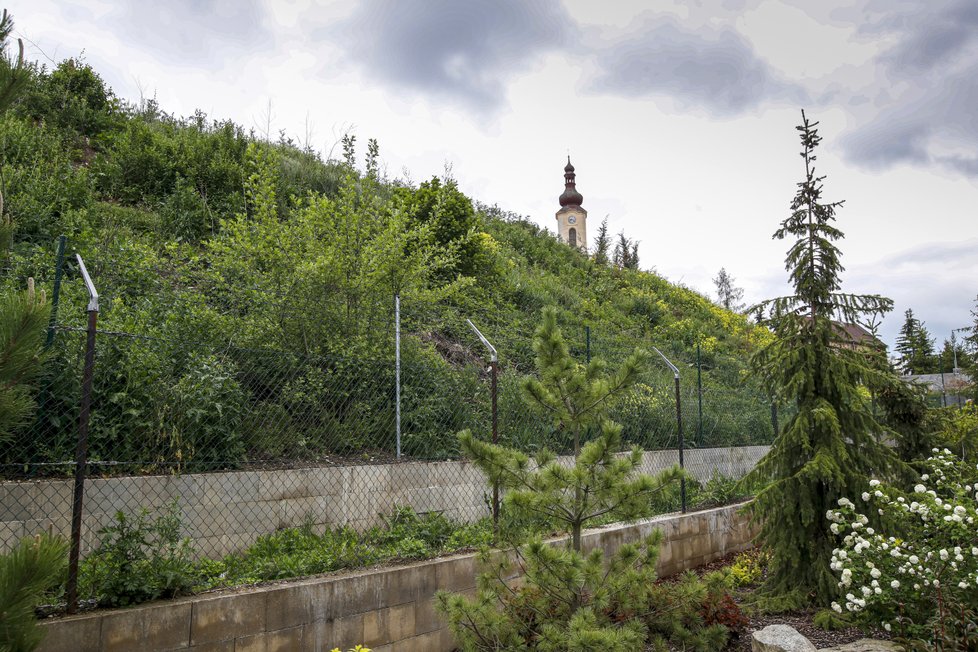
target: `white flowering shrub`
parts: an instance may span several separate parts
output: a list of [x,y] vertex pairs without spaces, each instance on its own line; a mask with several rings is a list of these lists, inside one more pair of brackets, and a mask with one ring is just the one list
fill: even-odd
[[[854,502],[846,498],[838,499],[839,507],[826,513],[832,531],[842,537],[840,546],[833,551],[830,567],[839,575],[839,586],[846,599],[831,605],[836,612],[853,614],[858,622],[887,630],[907,638],[929,639],[950,636],[949,623],[971,619],[978,599],[978,469],[973,463],[965,464],[948,450],[934,449],[934,455],[927,459],[921,481],[906,494],[877,480],[870,480],[867,489]],[[867,514],[873,515],[872,523],[880,523],[880,531],[875,531]]]

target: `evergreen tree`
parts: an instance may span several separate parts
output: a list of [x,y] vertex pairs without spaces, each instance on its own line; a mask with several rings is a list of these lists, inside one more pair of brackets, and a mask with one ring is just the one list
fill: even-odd
[[14,24],[12,18],[4,8],[0,16],[0,113],[4,112],[11,106],[26,84],[30,76],[30,67],[24,62],[24,49],[22,40],[17,38],[17,56],[8,53],[8,40],[13,31]]
[[[18,52],[16,56],[12,56],[8,51],[8,40],[13,30],[13,19],[4,8],[0,17],[0,115],[6,112],[8,108],[12,105],[30,77],[30,67],[24,63],[24,48],[21,39],[17,40]],[[13,225],[4,208],[4,194],[5,184],[3,180],[3,168],[4,160],[0,157],[0,254],[5,257],[13,239]]]
[[974,320],[968,335],[963,338],[969,355],[969,359],[963,367],[971,378],[971,389],[974,402],[978,402],[978,297],[975,298],[975,307],[971,312],[972,316]]
[[608,230],[608,219],[606,216],[602,221],[598,231],[595,243],[593,259],[597,264],[606,266],[611,262],[609,257],[610,241]]
[[17,427],[21,425],[29,418],[35,404],[31,382],[39,371],[42,352],[43,337],[49,316],[44,292],[35,293],[33,279],[28,279],[28,288],[26,292],[7,295],[0,306],[0,442],[9,441]]
[[744,290],[734,285],[734,278],[726,272],[725,268],[721,267],[717,277],[712,280],[717,289],[718,301],[727,311],[740,312],[743,308],[742,300],[744,294]]
[[771,480],[749,507],[760,526],[759,539],[773,554],[762,592],[769,608],[790,608],[811,601],[826,605],[838,594],[837,581],[829,566],[836,539],[824,514],[842,498],[854,498],[872,475],[885,474],[901,466],[892,450],[877,438],[882,428],[875,420],[868,400],[860,390],[860,385],[882,386],[890,379],[874,365],[875,354],[847,346],[833,319],[853,324],[862,315],[882,314],[892,308],[891,300],[878,296],[840,293],[841,252],[833,242],[844,236],[832,223],[842,202],[825,203],[822,198],[824,176],[816,176],[814,152],[821,140],[815,126],[803,113],[799,132],[806,173],[790,206],[791,213],[774,235],[776,239],[794,238],[785,259],[795,293],[764,302],[775,339],[752,357],[752,370],[775,397],[798,408],[776,436],[771,449],[747,478]]
[[572,433],[576,444],[589,426],[596,426],[598,434],[579,448],[572,465],[561,464],[553,453],[545,451],[536,456],[535,464],[522,452],[480,441],[467,431],[458,436],[463,450],[492,482],[505,488],[504,515],[515,524],[531,522],[571,533],[566,549],[545,544],[537,536],[521,546],[519,530],[511,531],[513,554],[525,576],[520,589],[515,591],[505,580],[509,571],[506,555],[483,554],[487,570],[479,579],[479,592],[475,599],[441,592],[438,597],[439,608],[446,616],[462,650],[612,650],[624,652],[644,648],[645,631],[639,615],[648,611],[654,589],[656,561],[662,534],[658,531],[640,545],[625,545],[607,561],[600,549],[584,555],[581,534],[586,526],[605,515],[628,521],[650,514],[650,498],[681,476],[677,467],[656,477],[635,474],[643,457],[639,448],[620,456],[621,428],[604,417],[613,400],[635,385],[648,356],[637,350],[616,373],[607,373],[604,363],[597,359],[584,366],[573,361],[556,323],[556,310],[547,308],[534,339],[538,376],[523,383],[527,402],[551,415],[557,427]]
[[639,243],[636,241],[632,241],[631,245],[631,249],[628,261],[626,268],[634,270],[639,270],[639,255],[638,251]]
[[970,357],[963,343],[959,341],[953,332],[952,337],[945,339],[940,353],[938,357],[940,364],[939,372],[952,373],[957,369],[966,367],[970,361]]
[[939,370],[934,350],[934,341],[923,323],[913,315],[912,309],[908,309],[905,313],[905,320],[898,336],[895,349],[900,355],[900,371],[905,374],[918,374],[933,373]]
[[623,230],[618,236],[613,255],[613,265],[621,269],[630,269],[637,270],[639,265],[638,248],[638,243],[626,237]]
[[22,540],[18,547],[8,554],[0,556],[0,650],[15,652],[27,652],[36,648],[43,638],[44,633],[36,625],[35,610],[45,592],[60,581],[65,571],[67,556],[67,546],[62,540],[41,536]]

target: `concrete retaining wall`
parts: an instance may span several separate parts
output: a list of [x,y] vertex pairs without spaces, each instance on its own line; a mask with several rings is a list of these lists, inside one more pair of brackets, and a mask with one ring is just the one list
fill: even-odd
[[[361,530],[377,523],[378,515],[388,513],[397,505],[409,505],[419,512],[437,511],[456,519],[470,521],[488,515],[485,480],[476,467],[464,461],[445,461],[260,471],[250,471],[164,476],[144,476],[89,479],[86,484],[83,542],[83,554],[98,545],[98,530],[112,522],[118,510],[132,514],[145,507],[154,512],[177,500],[182,512],[184,530],[201,556],[215,557],[244,549],[260,535],[309,522],[320,528],[347,524]],[[49,531],[68,536],[70,529],[72,485],[70,480],[45,480],[30,482],[0,482],[0,552],[10,550],[22,537]],[[685,467],[699,480],[706,481],[715,473],[738,479],[751,469],[769,448],[765,446],[687,450],[685,454]],[[678,463],[677,450],[645,452],[641,472],[654,473]]]
[[[447,652],[455,646],[443,620],[435,613],[433,600],[436,590],[474,592],[477,568],[476,555],[466,554],[402,566],[328,576],[237,591],[229,591],[120,610],[100,612],[44,622],[46,635],[40,652],[72,651],[81,652],[128,650],[270,651],[346,649],[361,642],[377,652]],[[629,525],[592,530],[585,534],[584,545],[589,548],[600,546],[610,553],[623,543],[641,539],[657,528],[663,529],[664,539],[658,569],[663,577],[749,547],[753,533],[736,505],[684,515],[668,515]]]

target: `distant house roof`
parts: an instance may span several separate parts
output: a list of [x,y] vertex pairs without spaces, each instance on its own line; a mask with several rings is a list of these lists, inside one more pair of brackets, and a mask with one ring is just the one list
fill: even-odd
[[917,374],[905,375],[900,378],[907,382],[914,382],[926,384],[929,390],[934,392],[947,391],[955,391],[962,390],[970,386],[972,379],[968,374],[960,373],[947,373],[939,374]]
[[856,345],[870,345],[879,341],[875,336],[862,326],[858,324],[833,322],[842,337]]

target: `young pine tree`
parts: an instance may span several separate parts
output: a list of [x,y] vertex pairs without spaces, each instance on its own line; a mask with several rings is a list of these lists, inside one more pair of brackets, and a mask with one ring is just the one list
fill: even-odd
[[[607,561],[600,549],[584,554],[581,536],[584,528],[602,518],[630,520],[649,515],[651,497],[681,475],[677,467],[655,477],[635,473],[643,458],[639,448],[621,456],[621,427],[604,417],[612,401],[635,384],[648,355],[637,351],[614,374],[598,359],[583,367],[571,359],[556,322],[556,310],[545,309],[542,324],[534,338],[539,378],[527,380],[524,387],[528,403],[551,414],[556,425],[572,434],[577,452],[572,464],[561,463],[554,454],[544,451],[533,462],[523,453],[478,440],[468,431],[459,434],[462,449],[492,482],[505,488],[504,513],[512,521],[544,523],[570,533],[567,547],[547,545],[537,535],[523,545],[515,532],[511,556],[523,574],[523,583],[515,589],[505,580],[513,574],[506,555],[484,553],[485,572],[479,578],[479,592],[474,599],[441,592],[438,597],[439,608],[446,616],[462,650],[596,650],[625,652],[644,648],[645,628],[639,615],[649,612],[661,534],[657,532],[639,545],[625,545]],[[593,439],[580,445],[589,425],[597,431]]]
[[34,280],[29,278],[27,292],[7,294],[0,305],[0,443],[9,441],[14,435],[14,431],[28,419],[35,405],[31,383],[41,368],[43,338],[49,315],[44,291],[35,292]]
[[[30,66],[25,63],[23,41],[17,39],[18,55],[12,56],[8,51],[8,41],[13,30],[13,20],[5,8],[0,15],[0,116],[4,113],[14,102],[30,78],[31,70]],[[4,210],[4,202],[2,177],[4,160],[0,156],[0,260],[5,260],[13,238],[14,227],[11,220]]]
[[0,650],[8,650],[12,652],[27,652],[36,648],[42,640],[44,633],[36,625],[35,609],[45,592],[63,579],[67,560],[67,546],[64,541],[46,536],[38,536],[21,541],[20,545],[8,554],[0,556]]
[[900,466],[894,452],[878,439],[883,429],[874,419],[869,401],[859,385],[885,386],[888,373],[876,363],[877,354],[847,345],[834,318],[852,324],[862,315],[881,314],[891,309],[891,300],[878,296],[840,293],[841,252],[834,243],[844,236],[832,223],[842,202],[825,203],[822,198],[824,177],[816,176],[814,151],[822,139],[803,111],[799,130],[806,173],[790,206],[791,212],[773,237],[793,240],[785,260],[795,293],[762,303],[775,339],[751,358],[752,370],[774,396],[797,407],[797,412],[784,425],[768,453],[749,477],[770,480],[749,508],[760,525],[760,541],[772,552],[769,573],[762,592],[771,608],[790,608],[812,601],[826,606],[838,593],[837,580],[828,567],[836,539],[824,514],[842,498],[854,498],[871,476],[885,474]]

